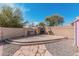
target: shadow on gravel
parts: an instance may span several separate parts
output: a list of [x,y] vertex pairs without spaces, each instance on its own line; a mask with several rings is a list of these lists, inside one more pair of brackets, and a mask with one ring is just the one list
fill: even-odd
[[7,44],[3,46],[3,54],[1,55],[6,56],[11,56],[19,49],[20,49],[21,46],[17,45],[9,44]]
[[19,49],[20,49],[21,46],[17,45],[9,44],[7,44],[3,46],[3,54],[1,55],[6,56],[11,56]]
[[0,46],[3,45],[9,44],[4,41],[5,40],[0,40]]
[[20,49],[21,46],[17,45],[9,44],[4,41],[0,41],[0,46],[3,45],[3,51],[2,56],[11,56],[19,49]]
[[75,52],[74,48],[73,47],[73,43],[72,45],[73,41],[74,40],[70,40],[64,39],[62,40],[54,41],[51,43],[45,45],[47,50],[48,50],[49,53],[53,56],[73,56]]

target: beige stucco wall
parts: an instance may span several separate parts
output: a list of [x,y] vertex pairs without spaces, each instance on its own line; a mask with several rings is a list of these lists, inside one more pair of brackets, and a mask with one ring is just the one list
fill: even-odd
[[[63,27],[51,27],[52,33],[53,31],[54,35],[62,36],[72,39],[74,38],[74,27],[72,26],[67,26]],[[47,31],[51,28],[49,27],[47,27]]]
[[[27,30],[30,30],[26,28],[5,28],[1,27],[3,28],[0,27],[0,38],[1,40],[1,35],[3,39],[8,38],[13,38],[23,36],[27,36]],[[68,38],[72,38],[70,39],[74,38],[74,27],[72,26],[67,26],[63,27],[51,27],[52,32],[56,35],[61,36],[67,37]],[[46,31],[48,31],[50,27],[46,27]],[[2,35],[1,33],[2,31]]]
[[[3,39],[10,38],[14,38],[23,36],[27,36],[27,29],[25,28],[2,28],[4,27],[0,28],[0,40],[2,38]],[[2,37],[1,38],[1,36],[2,36]]]
[[0,28],[0,40],[1,38],[1,26]]

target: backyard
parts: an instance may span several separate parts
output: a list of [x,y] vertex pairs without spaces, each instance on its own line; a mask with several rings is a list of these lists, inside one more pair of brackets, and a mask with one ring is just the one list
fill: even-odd
[[[29,40],[27,39],[32,40],[30,39],[35,40],[38,38],[43,40],[48,39],[53,36],[49,35],[50,36],[45,35],[38,35],[40,36],[36,36],[28,38],[23,38],[16,40],[14,40],[15,43],[12,43],[11,41],[11,44],[4,44],[6,43],[0,44],[0,52],[2,52],[2,55],[6,56],[4,55],[9,56],[71,56],[75,55],[73,56],[77,55],[75,56],[79,55],[78,51],[76,49],[73,44],[74,40],[72,39],[63,38],[62,36],[62,39],[58,39],[61,38],[60,36],[56,36],[53,40],[53,37],[50,41],[49,39],[49,43],[48,41],[45,41],[39,44],[40,43],[35,42],[33,42],[37,44],[33,44],[32,41],[29,45],[29,42],[28,44],[26,40]],[[23,45],[23,43],[17,44],[16,43],[17,42],[25,42],[27,43]]]
[[[31,34],[35,36],[30,36],[30,37],[28,36],[27,38],[27,31],[28,31],[26,27],[26,29],[24,28],[26,31],[25,31],[21,28],[17,29],[19,28],[1,28],[3,33],[3,37],[5,38],[7,43],[0,43],[0,53],[1,51],[0,55],[6,56],[4,55],[9,56],[66,56],[79,55],[78,51],[75,46],[74,41],[74,30],[72,26],[68,26],[64,27],[51,27],[51,28],[54,33],[54,35],[43,34],[39,35],[35,35],[33,34],[34,32]],[[17,38],[13,38],[13,37],[22,36],[24,35],[24,37]],[[46,31],[51,30],[48,28],[46,28]],[[8,41],[7,38],[10,38]]]
[[[13,4],[13,7],[9,5],[5,4],[0,5],[0,55],[3,56],[78,56],[79,54],[78,45],[79,47],[79,39],[78,41],[79,37],[78,37],[79,35],[77,29],[79,29],[79,27],[76,25],[79,25],[79,17],[75,17],[77,18],[75,20],[78,20],[76,21],[74,21],[74,17],[79,10],[75,8],[76,7],[75,5],[76,4],[54,4],[50,3],[51,4],[47,3],[44,4],[40,3],[37,4],[33,3],[35,4],[30,3],[26,4],[28,3],[21,4],[20,2],[20,4],[16,3],[17,4]],[[69,14],[69,12],[72,16],[71,12],[72,14],[71,10],[71,6],[73,8],[72,9],[72,11],[74,11],[74,9],[78,10],[77,12],[73,13],[73,17],[72,18]],[[75,6],[75,7],[73,7],[72,6],[73,5]]]

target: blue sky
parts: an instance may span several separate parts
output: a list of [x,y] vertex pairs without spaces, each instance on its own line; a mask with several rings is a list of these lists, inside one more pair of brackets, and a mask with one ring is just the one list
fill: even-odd
[[29,21],[30,22],[35,22],[36,23],[44,21],[47,16],[52,16],[50,15],[58,14],[64,17],[65,22],[64,23],[65,25],[70,23],[73,22],[76,16],[79,16],[79,4],[77,3],[18,3],[20,4],[16,3],[18,4],[6,4],[13,7],[14,6],[21,8],[21,11],[22,9],[24,19]]

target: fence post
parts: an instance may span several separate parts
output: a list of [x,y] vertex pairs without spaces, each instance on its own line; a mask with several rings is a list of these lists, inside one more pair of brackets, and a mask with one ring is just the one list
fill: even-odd
[[23,28],[24,32],[24,37],[26,37],[26,28]]
[[3,40],[3,32],[2,27],[0,27],[1,29],[0,28],[1,34],[1,40]]

